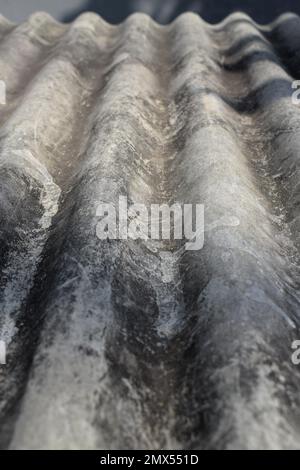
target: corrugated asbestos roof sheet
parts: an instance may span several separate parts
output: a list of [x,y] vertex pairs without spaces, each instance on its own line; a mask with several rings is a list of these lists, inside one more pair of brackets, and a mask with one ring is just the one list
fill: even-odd
[[[300,448],[300,369],[291,362],[291,343],[300,337],[299,283],[300,109],[292,103],[292,81],[300,76],[300,18],[286,14],[269,26],[258,26],[244,14],[234,14],[218,25],[209,25],[194,14],[186,14],[163,28],[141,13],[132,16],[119,26],[111,26],[93,14],[84,14],[70,25],[60,24],[40,12],[18,27],[0,19],[0,74],[7,87],[7,105],[1,105],[0,151],[1,268],[0,295],[1,302],[0,337],[7,345],[7,364],[0,366],[0,446],[13,449],[80,448]],[[170,242],[121,240],[101,241],[96,237],[97,207],[100,201],[116,203],[120,195],[127,195],[130,202],[155,203],[172,202],[205,204],[205,242],[202,251],[185,251]]]

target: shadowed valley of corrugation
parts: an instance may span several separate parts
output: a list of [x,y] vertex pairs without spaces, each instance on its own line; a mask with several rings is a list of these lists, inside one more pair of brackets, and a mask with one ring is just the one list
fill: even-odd
[[[0,19],[0,78],[7,86],[7,105],[0,105],[0,338],[7,344],[7,364],[0,366],[0,446],[13,449],[184,448],[196,449],[263,448],[300,448],[300,370],[291,363],[291,343],[300,337],[299,282],[300,108],[292,103],[292,81],[300,78],[300,17],[285,14],[269,26],[258,26],[244,14],[235,14],[213,27],[191,12],[181,16],[168,26],[160,26],[143,14],[135,14],[116,27],[106,23],[93,13],[83,14],[71,24],[59,24],[46,14],[38,13],[19,26]],[[100,240],[96,237],[97,209],[100,202],[117,204],[123,194],[132,203],[205,204],[205,241],[202,251],[184,251],[181,244],[166,241]]]

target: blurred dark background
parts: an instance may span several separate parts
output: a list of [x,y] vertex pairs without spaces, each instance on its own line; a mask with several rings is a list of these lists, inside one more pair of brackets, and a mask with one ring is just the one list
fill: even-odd
[[103,18],[112,23],[116,23],[120,22],[130,14],[138,11],[147,13],[161,23],[166,23],[174,19],[181,13],[187,11],[193,11],[199,13],[205,20],[213,23],[218,22],[231,13],[235,11],[242,11],[247,13],[259,23],[264,23],[269,22],[282,13],[289,11],[300,14],[300,0],[0,0],[0,12],[9,19],[16,22],[22,21],[35,11],[47,11],[57,19],[64,21],[71,21],[80,13],[86,11],[91,11],[99,13]]

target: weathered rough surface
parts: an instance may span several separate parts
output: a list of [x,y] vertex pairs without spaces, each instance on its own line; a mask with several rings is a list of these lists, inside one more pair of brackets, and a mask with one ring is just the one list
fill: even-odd
[[[0,19],[0,73],[7,86],[7,105],[1,105],[0,152],[0,251],[1,255],[0,306],[0,338],[7,342],[8,364],[0,369],[0,446],[13,449],[176,448],[208,449],[295,448],[300,447],[300,369],[291,363],[291,341],[300,339],[299,286],[300,109],[291,103],[292,80],[300,77],[300,18],[286,14],[269,26],[258,26],[246,15],[235,14],[213,27],[194,14],[185,14],[168,26],[161,27],[143,14],[134,15],[118,26],[111,26],[92,13],[82,15],[70,25],[59,24],[47,15],[38,13],[18,27]],[[96,236],[96,208],[100,202],[118,202],[119,195],[127,195],[130,202],[155,203],[201,203],[205,205],[205,243],[203,249],[192,253],[173,243],[146,241],[100,241]]]

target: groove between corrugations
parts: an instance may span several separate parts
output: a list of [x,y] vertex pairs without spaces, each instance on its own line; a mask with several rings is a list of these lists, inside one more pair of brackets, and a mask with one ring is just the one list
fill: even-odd
[[[182,15],[169,26],[160,26],[144,15],[134,14],[119,26],[111,26],[94,14],[84,14],[70,25],[59,24],[47,15],[38,13],[18,27],[0,19],[0,78],[7,84],[7,105],[1,108],[0,153],[1,256],[0,335],[7,343],[8,363],[0,369],[0,441],[2,448],[147,448],[299,448],[299,370],[291,362],[291,343],[299,337],[299,108],[291,103],[292,81],[300,76],[299,17],[285,14],[269,26],[259,26],[244,14],[234,14],[218,25],[209,25],[193,13]],[[100,202],[117,203],[120,195],[127,195],[131,203],[200,203],[205,205],[205,242],[202,251],[183,252],[180,245],[165,242],[125,241],[99,241],[96,236],[96,208]]]

